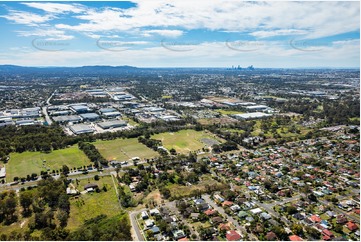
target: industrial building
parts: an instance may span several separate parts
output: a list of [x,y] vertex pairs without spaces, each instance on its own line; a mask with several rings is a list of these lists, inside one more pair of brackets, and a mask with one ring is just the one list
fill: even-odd
[[35,123],[34,119],[28,119],[24,120],[18,120],[14,123],[19,126],[23,126],[34,125]]
[[127,122],[122,120],[115,120],[113,121],[109,121],[98,123],[97,125],[103,129],[107,129],[114,128],[123,127],[127,126]]
[[103,117],[107,118],[111,118],[120,117],[121,115],[121,113],[115,109],[113,108],[103,108],[99,110],[99,112]]
[[81,121],[82,119],[81,120],[80,116],[76,115],[68,115],[66,116],[59,116],[53,117],[51,118],[55,121],[53,122],[62,123],[70,123],[68,122],[76,123]]
[[55,116],[68,115],[71,113],[70,110],[63,110],[59,111],[52,111],[48,114],[51,116]]
[[271,108],[267,107],[269,106],[261,105],[254,105],[252,106],[247,106],[246,109],[252,111],[263,111]]
[[71,126],[70,129],[73,133],[77,135],[87,133],[93,133],[95,130],[88,125],[82,124],[78,124]]
[[9,125],[13,125],[14,124],[11,117],[0,117],[0,127]]
[[118,111],[114,111],[116,112],[111,112],[105,113],[102,115],[106,118],[114,118],[122,116],[120,115],[122,114]]
[[83,114],[80,114],[80,116],[83,120],[84,121],[95,121],[99,119],[101,117],[97,114],[95,113],[87,113]]
[[87,113],[89,110],[87,106],[83,105],[76,105],[69,107],[75,112],[80,114],[81,113]]
[[113,112],[118,111],[114,108],[101,108],[100,110],[99,108],[99,113],[102,114]]
[[236,114],[232,115],[232,117],[239,119],[254,119],[267,117],[272,115],[260,112],[252,112],[252,113]]

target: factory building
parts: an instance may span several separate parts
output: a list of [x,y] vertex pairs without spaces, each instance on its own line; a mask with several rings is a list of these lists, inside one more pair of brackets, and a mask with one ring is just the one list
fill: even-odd
[[126,122],[122,120],[116,120],[112,121],[108,121],[99,123],[97,125],[103,129],[108,129],[112,128],[125,127],[127,126],[127,122]]
[[95,130],[88,125],[82,124],[77,124],[72,126],[71,125],[70,129],[73,133],[77,135],[87,133],[93,133],[94,131]]

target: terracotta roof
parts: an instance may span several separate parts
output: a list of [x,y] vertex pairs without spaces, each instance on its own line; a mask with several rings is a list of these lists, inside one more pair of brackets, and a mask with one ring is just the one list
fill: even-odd
[[347,222],[346,226],[347,226],[349,230],[353,231],[358,229],[358,227],[354,222],[350,221],[348,222]]
[[209,209],[205,211],[204,214],[209,215],[207,216],[212,215],[216,213],[216,211],[212,209]]
[[325,229],[321,232],[325,235],[331,237],[333,236],[333,233],[327,229]]
[[310,220],[317,223],[321,222],[321,219],[317,216],[315,215],[311,215],[310,219],[312,219]]
[[227,224],[223,224],[222,222],[219,226],[220,231],[221,230],[225,230],[227,231],[231,230],[230,226]]
[[304,240],[300,237],[296,235],[292,235],[290,236],[289,237],[290,241],[302,241]]
[[224,201],[222,204],[222,206],[229,206],[233,205],[233,202],[229,201]]
[[186,237],[184,238],[182,238],[177,241],[188,241],[190,240]]
[[232,230],[230,232],[229,230],[226,234],[226,237],[228,241],[236,241],[240,240],[241,237],[236,231]]

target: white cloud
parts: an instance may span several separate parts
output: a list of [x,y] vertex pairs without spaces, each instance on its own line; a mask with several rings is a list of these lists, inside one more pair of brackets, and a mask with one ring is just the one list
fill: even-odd
[[11,10],[10,10],[8,15],[4,15],[0,16],[1,17],[14,22],[18,24],[22,24],[30,26],[37,26],[40,24],[45,23],[54,18],[54,16],[49,14],[45,15],[40,15],[33,13],[23,11]]
[[258,38],[265,38],[277,36],[281,36],[296,35],[304,35],[308,33],[308,31],[295,29],[283,29],[279,30],[263,31],[256,31],[249,34]]
[[179,30],[146,30],[141,32],[143,36],[145,36],[147,37],[152,35],[155,34],[166,37],[174,38],[177,37],[181,37],[179,36],[183,35],[183,31]]
[[165,48],[160,45],[154,47],[139,49],[129,49],[122,52],[101,50],[97,51],[74,51],[68,50],[54,52],[50,55],[45,51],[34,51],[30,53],[22,53],[18,52],[7,55],[4,53],[0,54],[0,64],[11,63],[20,65],[63,66],[100,65],[130,65],[148,67],[164,67],[185,66],[193,67],[230,66],[233,64],[239,64],[244,67],[252,64],[256,67],[301,67],[318,66],[341,67],[356,67],[359,63],[359,46],[355,43],[351,42],[339,43],[337,45],[327,46],[316,52],[303,51],[291,48],[287,43],[273,42],[275,43],[264,42],[256,52],[247,52],[237,51],[227,48],[224,42],[207,42],[192,47],[190,51],[183,52],[175,51]]
[[83,5],[77,4],[72,4],[54,3],[50,3],[32,2],[24,2],[26,3],[21,3],[23,4],[30,7],[40,9],[47,12],[52,13],[63,13],[67,12],[80,13],[85,11],[86,9]]
[[41,37],[46,37],[45,41],[46,40],[69,40],[74,38],[74,36],[65,34],[65,31],[53,29],[35,29],[37,30],[27,31],[18,31],[16,32],[20,35],[18,36],[28,37],[32,36]]
[[[264,2],[222,1],[222,5],[211,1],[198,1],[196,8],[193,1],[187,0],[178,0],[170,1],[156,0],[154,1],[137,1],[137,7],[133,8],[125,9],[108,8],[104,9],[92,9],[75,17],[82,20],[86,20],[87,22],[73,25],[65,24],[57,24],[57,28],[79,31],[95,32],[100,31],[125,31],[145,27],[159,28],[204,29],[226,31],[230,32],[239,31],[254,31],[260,35],[275,34],[285,35],[290,29],[295,33],[307,30],[309,38],[315,38],[353,31],[359,30],[359,2]],[[274,32],[274,29],[279,29],[279,31]]]

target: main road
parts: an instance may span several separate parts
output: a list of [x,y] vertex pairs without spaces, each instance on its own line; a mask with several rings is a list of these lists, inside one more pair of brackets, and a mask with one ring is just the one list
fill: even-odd
[[47,100],[46,102],[46,106],[44,106],[42,107],[42,111],[46,120],[47,124],[50,125],[52,124],[52,120],[50,118],[48,114],[47,107],[51,105],[50,101],[52,97],[53,97],[57,90],[55,90],[50,96]]

